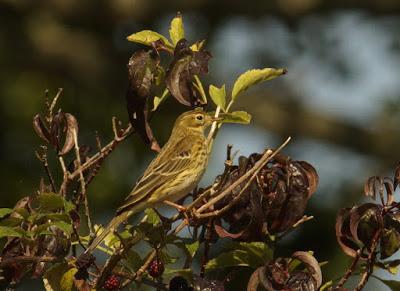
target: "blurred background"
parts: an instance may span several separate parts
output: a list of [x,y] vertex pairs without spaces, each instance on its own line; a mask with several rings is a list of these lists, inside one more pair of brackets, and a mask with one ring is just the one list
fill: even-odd
[[[44,109],[44,90],[49,89],[52,97],[60,86],[65,90],[60,103],[64,111],[73,113],[80,122],[80,142],[94,146],[96,130],[105,144],[112,137],[111,116],[117,116],[126,123],[125,93],[127,86],[127,60],[138,46],[125,40],[128,35],[143,29],[151,29],[167,35],[170,21],[179,10],[183,15],[187,39],[191,42],[207,38],[206,48],[214,55],[206,82],[231,87],[238,75],[251,68],[286,67],[288,74],[250,90],[239,98],[236,109],[245,109],[253,115],[253,124],[249,126],[227,125],[220,131],[208,171],[202,182],[206,186],[222,169],[227,144],[232,143],[242,156],[261,151],[267,147],[276,147],[289,135],[294,138],[285,152],[295,159],[308,161],[316,167],[320,177],[320,184],[307,209],[307,214],[316,216],[282,242],[279,254],[289,255],[296,250],[313,250],[319,261],[330,261],[323,269],[326,281],[340,276],[349,261],[341,252],[336,242],[334,227],[337,210],[361,201],[364,180],[371,175],[391,175],[399,159],[400,133],[400,2],[396,0],[349,0],[327,1],[320,0],[222,1],[201,0],[183,1],[114,0],[105,1],[51,0],[46,1],[0,0],[0,91],[1,101],[0,146],[2,191],[0,207],[12,207],[18,198],[33,193],[44,173],[33,152],[41,142],[32,129],[32,116]],[[96,209],[95,222],[106,223],[154,155],[137,137],[133,136],[117,148],[106,162],[89,190],[91,209]],[[174,119],[185,108],[170,98],[151,122],[160,144],[168,138]],[[366,290],[387,290],[383,284],[372,278]]]

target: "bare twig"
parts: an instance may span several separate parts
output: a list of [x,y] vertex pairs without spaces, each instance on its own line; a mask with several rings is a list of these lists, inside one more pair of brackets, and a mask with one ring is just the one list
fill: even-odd
[[[94,237],[94,234],[91,221],[87,195],[86,188],[86,184],[84,176],[82,171],[80,171],[79,176],[80,176],[81,194],[83,197],[85,209],[85,213],[87,220],[87,221],[90,237]],[[78,142],[77,133],[75,129],[73,129],[73,136],[75,148],[75,152],[78,171],[81,167],[81,159],[80,155]]]
[[43,149],[43,153],[41,154],[40,154],[36,151],[35,153],[37,158],[41,161],[44,167],[45,172],[51,185],[52,190],[54,193],[58,193],[57,192],[54,180],[50,171],[47,156],[47,147],[43,145],[43,146],[40,147]]
[[1,258],[0,256],[0,267],[3,267],[11,263],[19,262],[32,263],[47,262],[51,262],[62,259],[60,257],[46,256],[14,256],[16,257],[6,258]]
[[336,288],[339,288],[343,286],[351,276],[355,270],[355,269],[360,258],[361,252],[361,250],[359,249],[356,254],[356,256],[353,260],[352,264],[349,267],[346,272],[340,280],[336,286]]
[[103,159],[107,156],[113,151],[117,144],[118,144],[124,140],[131,134],[133,133],[133,129],[131,125],[129,124],[125,130],[120,134],[118,139],[115,139],[110,142],[105,146],[102,148],[103,149],[91,157],[77,169],[72,173],[69,175],[69,179],[75,179],[79,174],[80,176],[80,172],[84,172],[90,168],[95,164],[101,159]]
[[362,275],[360,280],[358,284],[354,290],[357,291],[361,291],[365,286],[369,278],[373,272],[374,267],[376,258],[376,254],[375,250],[378,244],[382,230],[380,229],[375,232],[375,233],[373,238],[371,244],[369,251],[369,256],[368,254],[366,269]]

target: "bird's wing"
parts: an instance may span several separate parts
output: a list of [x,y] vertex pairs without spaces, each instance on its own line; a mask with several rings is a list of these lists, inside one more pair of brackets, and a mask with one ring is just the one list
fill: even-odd
[[181,172],[189,168],[192,164],[192,145],[196,142],[196,138],[187,139],[182,138],[173,145],[167,145],[152,162],[147,169],[132,191],[129,196],[127,196],[122,206],[118,208],[117,213],[120,213],[128,210],[136,204],[144,200],[148,200],[151,195],[158,195],[154,192],[162,190],[163,186]]

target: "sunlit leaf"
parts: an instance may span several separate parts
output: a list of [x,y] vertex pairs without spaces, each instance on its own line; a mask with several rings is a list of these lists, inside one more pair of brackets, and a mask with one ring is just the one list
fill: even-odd
[[61,279],[64,274],[64,273],[68,271],[68,264],[66,263],[57,263],[51,267],[47,270],[43,277],[43,281],[44,285],[46,291],[59,291],[60,289],[60,283]]
[[193,258],[198,249],[200,245],[199,241],[197,239],[196,241],[190,244],[185,244],[185,246],[188,252],[191,257],[192,258]]
[[147,217],[146,221],[154,226],[160,225],[161,224],[161,220],[158,214],[152,208],[148,208],[145,211],[145,215],[146,213]]
[[220,122],[227,123],[232,123],[249,124],[251,121],[251,115],[248,113],[244,111],[233,111],[235,112],[228,113],[224,113],[219,116],[223,118],[224,119]]
[[215,104],[225,110],[226,99],[226,95],[225,86],[224,84],[221,88],[219,88],[213,85],[210,85],[209,88],[209,93],[211,98]]
[[204,46],[205,40],[201,40],[203,41],[199,41],[195,43],[190,46],[190,49],[195,52],[198,51],[200,51],[203,46]]
[[154,42],[158,40],[162,40],[166,46],[171,47],[173,47],[171,43],[169,42],[167,38],[160,34],[154,31],[148,30],[142,30],[142,31],[132,34],[126,38],[128,39],[128,40],[136,43],[143,44],[149,46]]
[[73,287],[74,280],[74,276],[78,270],[76,268],[72,268],[63,274],[63,275],[60,282],[60,290],[63,291],[71,291]]
[[155,96],[153,102],[153,107],[152,111],[156,111],[161,104],[166,100],[169,95],[169,93],[168,89],[165,89],[162,94],[161,97]]
[[184,34],[184,27],[182,17],[180,13],[178,13],[176,17],[171,21],[170,29],[169,30],[170,37],[174,46],[176,45],[178,41],[185,37]]
[[256,69],[250,70],[240,75],[234,84],[232,92],[232,99],[235,100],[238,94],[246,90],[251,86],[261,82],[273,79],[287,72],[286,69],[263,68],[265,69]]

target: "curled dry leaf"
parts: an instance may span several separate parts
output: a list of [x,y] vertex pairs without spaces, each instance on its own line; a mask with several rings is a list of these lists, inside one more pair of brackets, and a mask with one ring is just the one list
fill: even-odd
[[300,251],[294,253],[291,257],[302,262],[305,268],[299,270],[299,268],[291,269],[290,263],[291,259],[287,258],[278,258],[273,261],[268,263],[265,267],[258,268],[252,275],[248,284],[247,291],[255,291],[260,284],[268,291],[285,290],[291,290],[314,291],[318,290],[322,283],[322,273],[318,261],[309,253]]
[[182,39],[177,42],[174,52],[174,58],[166,74],[166,85],[172,96],[179,102],[184,105],[193,107],[202,103],[197,96],[192,83],[195,75],[202,75],[208,73],[208,64],[211,54],[205,50],[195,51],[191,50],[186,39]]
[[[293,161],[288,156],[278,155],[259,171],[256,178],[237,200],[236,204],[223,214],[220,218],[229,224],[229,229],[224,229],[217,220],[215,228],[218,235],[244,241],[261,240],[268,234],[280,233],[289,229],[303,216],[308,200],[315,191],[318,183],[318,176],[314,168],[309,164],[303,161]],[[239,164],[229,168],[229,172],[225,173],[223,177],[218,177],[216,181],[219,185],[221,192],[247,172],[260,158],[261,154],[253,154],[248,157],[239,157]],[[247,181],[233,190],[231,194],[227,196],[216,204],[216,210],[230,204],[232,200],[240,194]]]
[[128,63],[128,70],[129,84],[126,96],[128,115],[129,115],[129,119],[132,125],[147,145],[148,144],[154,150],[159,151],[160,148],[154,136],[149,123],[148,116],[149,111],[148,104],[148,100],[150,97],[155,74],[160,61],[158,52],[154,49],[146,50],[142,50],[135,52],[131,57]]
[[66,132],[65,140],[62,148],[59,153],[59,155],[64,155],[70,151],[74,146],[74,132],[77,136],[78,134],[78,122],[76,118],[71,114],[69,113],[65,113],[64,116],[65,120]]
[[34,130],[39,137],[43,139],[46,143],[49,143],[50,138],[50,134],[48,129],[43,122],[39,114],[36,114],[33,119],[33,126]]
[[349,214],[350,212],[350,208],[342,208],[338,213],[336,220],[335,230],[336,232],[336,237],[339,245],[342,249],[344,253],[348,255],[348,256],[355,257],[357,256],[357,252],[359,248],[357,244],[351,239],[350,227],[349,226],[350,222],[349,221],[350,219]]
[[291,256],[301,261],[306,267],[316,283],[316,288],[318,289],[322,284],[322,272],[317,260],[308,252],[301,251],[297,251]]

